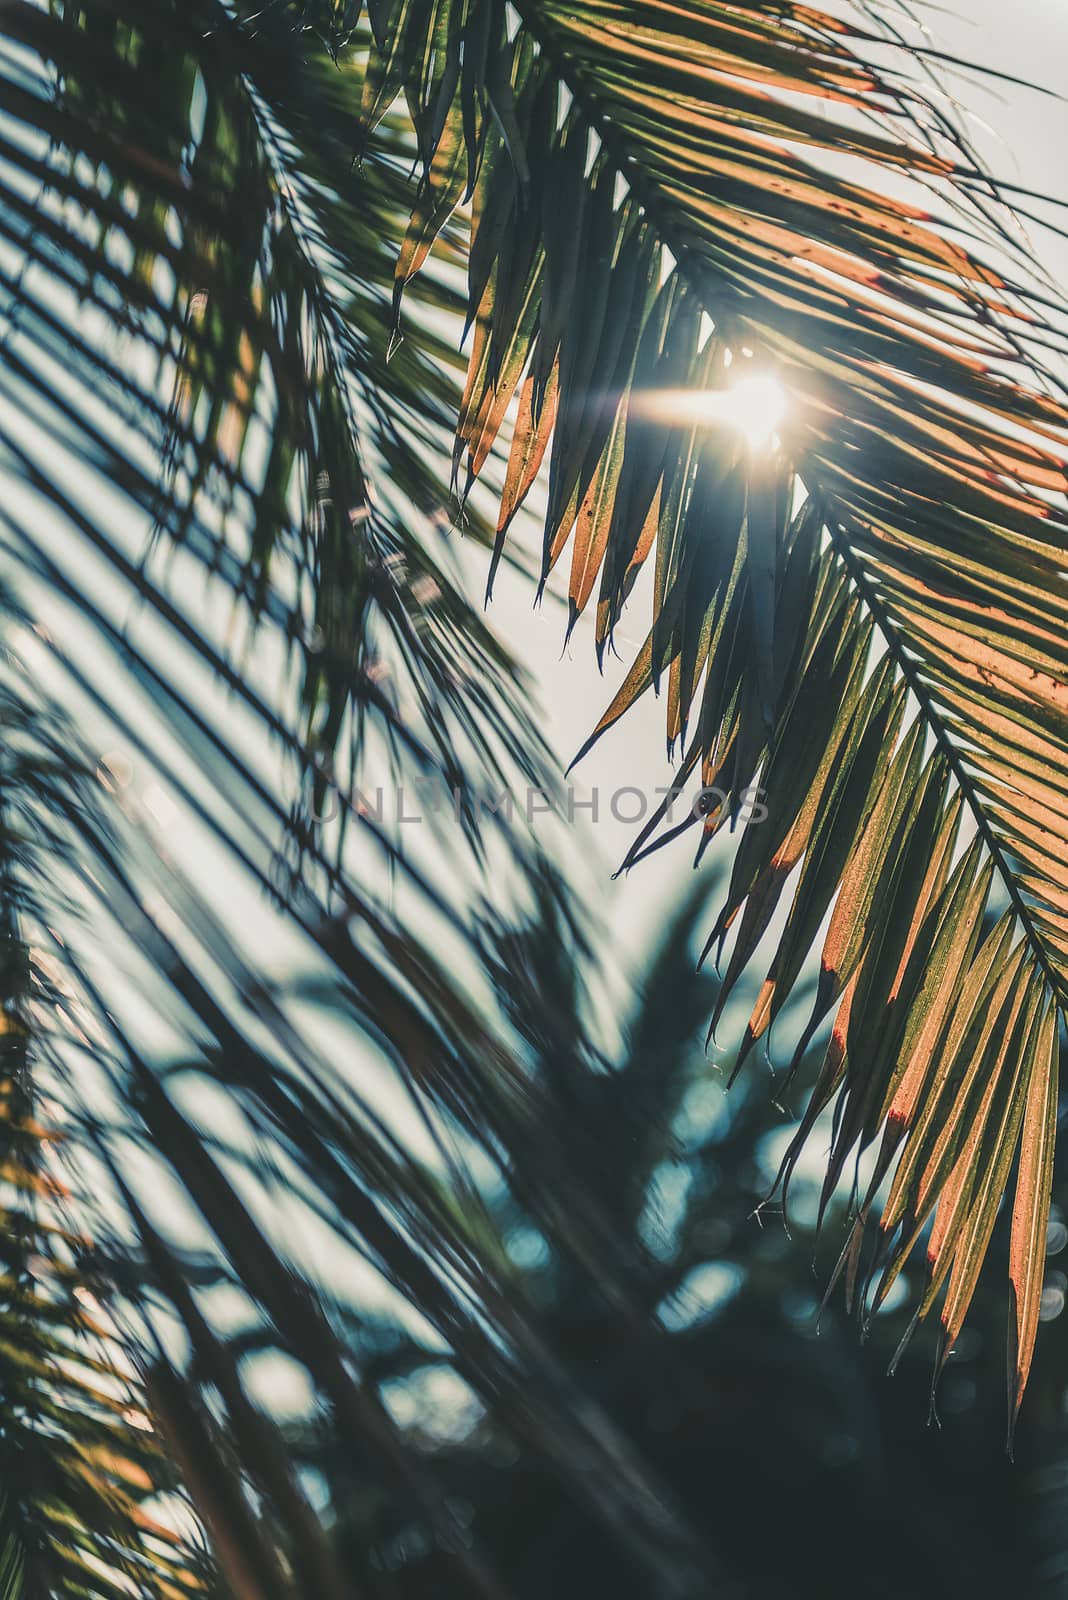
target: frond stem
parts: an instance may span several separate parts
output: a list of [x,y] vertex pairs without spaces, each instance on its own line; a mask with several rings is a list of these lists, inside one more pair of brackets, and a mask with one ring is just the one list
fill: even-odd
[[918,704],[921,714],[963,796],[1008,897],[1013,910],[1054,995],[1064,1002],[1064,984],[1052,967],[1030,909],[1021,894],[999,838],[995,834],[967,770],[936,705],[913,660],[903,647],[895,623],[839,522],[827,511],[824,498],[805,485],[819,507],[822,521],[833,549],[845,568],[857,592],[876,623],[891,658]]

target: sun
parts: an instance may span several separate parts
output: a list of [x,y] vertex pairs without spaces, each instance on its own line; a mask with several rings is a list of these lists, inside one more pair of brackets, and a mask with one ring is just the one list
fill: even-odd
[[730,428],[742,436],[754,454],[763,454],[775,448],[779,429],[788,412],[787,392],[777,377],[766,369],[739,373],[727,387],[705,390],[654,390],[642,397],[640,403],[643,414],[669,424],[687,423]]
[[785,391],[778,379],[767,373],[746,375],[716,396],[722,409],[719,414],[724,422],[741,432],[753,450],[762,451],[770,446],[786,414],[787,404]]

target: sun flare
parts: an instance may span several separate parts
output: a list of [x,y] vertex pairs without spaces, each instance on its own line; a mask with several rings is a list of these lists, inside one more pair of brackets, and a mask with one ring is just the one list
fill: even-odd
[[763,450],[771,444],[786,413],[786,395],[782,385],[774,376],[765,373],[744,376],[728,389],[718,392],[715,397],[723,409],[717,413],[727,423],[742,433],[753,450]]
[[705,390],[658,390],[648,395],[643,402],[643,412],[665,423],[704,423],[710,426],[727,426],[740,433],[754,452],[763,452],[772,448],[788,409],[786,393],[780,381],[771,373],[764,371],[741,374],[725,388]]

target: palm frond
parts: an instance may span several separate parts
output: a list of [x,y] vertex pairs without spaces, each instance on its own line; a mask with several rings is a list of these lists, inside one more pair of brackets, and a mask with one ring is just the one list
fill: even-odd
[[64,847],[54,808],[67,783],[25,702],[5,691],[0,700],[5,753],[0,805],[0,1178],[0,1392],[3,1398],[3,1444],[0,1453],[0,1588],[12,1600],[75,1596],[109,1600],[133,1594],[192,1600],[217,1592],[203,1539],[193,1522],[167,1445],[153,1416],[139,1345],[110,1304],[116,1288],[99,1242],[85,1228],[96,1209],[86,1201],[76,1149],[77,1118],[59,1100],[44,1058],[53,1044],[58,1001],[43,953],[26,942],[24,930],[42,911],[37,892],[41,856]]
[[[543,462],[549,464],[542,579],[571,547],[571,625],[596,593],[596,643],[605,651],[642,564],[652,563],[652,630],[595,738],[648,689],[666,689],[668,748],[681,747],[678,787],[702,785],[688,822],[702,842],[739,820],[747,790],[766,790],[768,813],[742,828],[729,895],[710,942],[735,934],[723,999],[756,951],[789,884],[789,911],[742,1052],[769,1033],[832,907],[815,1010],[797,1052],[836,1005],[835,1033],[803,1133],[834,1099],[837,1111],[826,1193],[885,1129],[873,1176],[856,1193],[862,1221],[895,1159],[897,1175],[879,1225],[880,1298],[937,1205],[925,1313],[943,1285],[946,1349],[956,1338],[1017,1146],[1025,1151],[1015,1249],[1014,1413],[1030,1362],[1057,1052],[1056,1009],[1066,996],[1064,591],[1065,303],[1038,279],[999,192],[942,106],[922,93],[923,52],[874,22],[797,5],[519,0],[516,26],[495,0],[400,1],[372,9],[376,48],[358,110],[369,127],[403,90],[424,155],[422,191],[397,279],[405,283],[432,230],[470,199],[469,299],[472,350],[454,458],[472,480],[517,407],[495,554]],[[767,451],[721,422],[754,378],[782,385],[787,411]],[[1007,904],[1005,918],[986,935],[984,911]]]
[[[51,1074],[78,1129],[82,1175],[152,1417],[232,1592],[267,1599],[346,1592],[381,1569],[392,1540],[421,1542],[463,1592],[500,1593],[481,1551],[472,1551],[424,1453],[411,1449],[339,1329],[359,1268],[450,1345],[513,1426],[531,1432],[651,1570],[697,1561],[649,1477],[598,1421],[569,1413],[566,1396],[530,1417],[523,1374],[542,1357],[524,1319],[501,1329],[501,1261],[440,1191],[456,1138],[476,1138],[498,1158],[526,1089],[513,1038],[484,1006],[479,910],[466,896],[493,850],[520,905],[541,859],[532,844],[478,807],[517,773],[550,784],[520,675],[450,573],[428,454],[452,391],[431,316],[455,300],[443,283],[426,292],[427,326],[384,373],[394,257],[404,232],[406,135],[383,130],[352,169],[345,90],[352,79],[285,36],[248,45],[223,6],[13,7],[0,58],[5,121],[0,200],[7,293],[0,436],[6,494],[0,543],[28,593],[18,655],[4,658],[0,694],[51,777],[49,824],[20,866],[28,933],[55,988],[37,1004],[39,1070]],[[366,1509],[356,1575],[339,1565],[273,1421],[251,1400],[239,1360],[191,1285],[227,1290],[245,1306],[258,1343],[307,1372],[317,1419],[381,1485]],[[458,793],[467,847],[420,854],[361,800],[390,771]],[[331,1012],[324,1045],[304,996],[284,992],[258,944],[273,939],[311,970]],[[188,842],[153,826],[142,800],[157,782],[218,873],[190,870]],[[362,1070],[412,1114],[434,1157],[421,1167],[362,1083]],[[295,1214],[326,1241],[321,1262],[294,1246],[285,1223]],[[220,1098],[228,1105],[225,1139],[210,1120]],[[139,1591],[157,1600],[166,1582],[146,1575]]]
[[[376,922],[383,953],[371,958],[340,921],[321,930],[323,945],[343,979],[308,991],[369,1044],[367,1069],[392,1068],[393,1096],[409,1099],[432,1149],[422,1162],[360,1082],[351,1060],[325,1057],[295,1008],[300,994],[266,990],[212,926],[211,908],[190,892],[172,902],[182,913],[183,945],[193,932],[219,965],[206,982],[141,898],[89,820],[79,830],[91,852],[79,877],[79,903],[100,897],[89,924],[99,928],[103,904],[130,934],[155,978],[154,1006],[202,1044],[200,1055],[159,1066],[143,1054],[127,1002],[104,1003],[83,940],[51,945],[79,1031],[91,1027],[104,1088],[86,1103],[88,1074],[77,1036],[58,1040],[53,1065],[82,1114],[114,1217],[111,1269],[138,1335],[151,1408],[232,1589],[264,1596],[348,1592],[353,1581],[371,1581],[395,1541],[424,1548],[438,1582],[460,1593],[499,1595],[502,1586],[484,1552],[471,1546],[433,1461],[398,1428],[344,1321],[364,1322],[359,1289],[369,1271],[400,1319],[415,1317],[504,1432],[540,1458],[632,1558],[681,1594],[702,1592],[710,1556],[649,1467],[608,1417],[580,1397],[542,1337],[537,1314],[515,1293],[514,1276],[471,1175],[479,1161],[537,1178],[534,1200],[566,1232],[538,1131],[536,1071],[520,1030],[489,1021],[407,930]],[[240,1338],[301,1367],[312,1389],[317,1426],[343,1455],[350,1473],[377,1486],[370,1504],[350,1501],[338,1476],[336,1514],[359,1527],[359,1543],[344,1562],[308,1500],[277,1422],[250,1397],[235,1339],[220,1331],[196,1289],[235,1293],[247,1310]],[[562,948],[560,923],[509,930],[484,906],[487,980],[496,983],[498,954],[554,927],[553,956]],[[577,1062],[587,1068],[591,1051],[578,1017],[561,1001],[561,1027],[575,1036]],[[512,967],[506,977],[524,1026],[536,1013],[532,995],[520,1002]],[[227,1103],[224,1138],[213,1126],[208,1088]],[[181,1329],[185,1361],[173,1358],[174,1327]],[[600,1271],[596,1250],[580,1251],[590,1271]],[[303,1243],[309,1232],[322,1241],[320,1259]]]
[[[393,257],[387,243],[403,226],[405,136],[385,129],[357,173],[343,137],[343,78],[322,58],[264,42],[235,58],[226,8],[160,6],[150,9],[13,6],[5,25],[4,98],[12,123],[3,148],[3,226],[11,248],[4,372],[4,459],[26,490],[3,524],[22,561],[36,565],[47,589],[77,566],[65,598],[90,606],[109,570],[169,647],[184,650],[191,670],[221,675],[306,777],[310,804],[319,811],[332,774],[346,797],[358,783],[359,752],[375,741],[421,763],[426,778],[474,792],[480,762],[494,785],[507,762],[540,771],[538,741],[526,723],[514,669],[488,629],[469,618],[444,546],[445,515],[423,443],[444,434],[454,379],[432,327],[384,373]],[[216,626],[200,624],[189,602],[205,584],[232,640],[257,636],[286,696],[275,710],[274,685],[246,670]],[[455,299],[443,285],[427,284],[427,312]]]

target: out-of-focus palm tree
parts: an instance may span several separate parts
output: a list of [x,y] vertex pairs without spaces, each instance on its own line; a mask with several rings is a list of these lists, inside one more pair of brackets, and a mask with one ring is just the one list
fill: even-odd
[[[501,975],[518,1011],[524,985],[556,998],[531,1041],[529,1125],[514,1136],[506,1170],[484,1186],[491,1224],[481,1238],[507,1261],[513,1303],[532,1315],[553,1366],[529,1373],[526,1404],[534,1414],[547,1413],[565,1383],[572,1407],[614,1431],[689,1532],[697,1572],[665,1559],[651,1572],[589,1508],[554,1458],[551,1440],[508,1427],[485,1392],[465,1381],[448,1354],[385,1325],[365,1332],[363,1348],[415,1446],[434,1462],[476,1545],[491,1551],[507,1592],[519,1596],[687,1592],[762,1597],[783,1591],[850,1597],[861,1582],[871,1593],[965,1596],[1060,1593],[1064,1585],[1063,1473],[1068,1446],[1062,1402],[1068,1376],[1059,1344],[1042,1342],[1013,1467],[1001,1455],[1004,1307],[994,1278],[984,1280],[961,1348],[937,1380],[938,1425],[920,1426],[938,1367],[935,1340],[916,1339],[886,1376],[901,1330],[893,1317],[875,1318],[863,1343],[840,1300],[820,1306],[828,1264],[813,1247],[819,1172],[799,1173],[793,1237],[771,1216],[757,1222],[782,1145],[797,1123],[752,1077],[726,1093],[733,1051],[717,1066],[702,1049],[703,1020],[718,985],[691,968],[710,891],[706,884],[681,908],[633,985],[618,1046],[609,1056],[593,1055],[560,953],[569,943],[550,911],[503,944]],[[460,1594],[442,1557],[398,1532],[392,1556],[414,1594]],[[342,1446],[313,1425],[295,1424],[291,1448],[335,1485],[345,1482]],[[355,1562],[366,1545],[366,1528],[341,1504],[340,1535]],[[360,1478],[347,1506],[363,1507],[373,1488]],[[814,1051],[799,1072],[803,1090],[819,1066]],[[1049,1235],[1053,1252],[1065,1247],[1062,1221]],[[920,1278],[922,1257],[905,1270]]]
[[[844,1283],[865,1319],[895,1288],[935,1210],[922,1310],[945,1290],[943,1355],[956,1343],[1012,1170],[1010,1384],[1015,1416],[1039,1313],[1056,1103],[1057,1010],[1064,989],[1062,302],[1031,275],[994,186],[918,73],[932,57],[867,17],[849,23],[791,4],[409,0],[240,6],[221,0],[9,0],[0,45],[0,544],[11,583],[0,685],[5,1194],[0,1417],[0,1575],[13,1597],[542,1592],[577,1539],[635,1593],[695,1597],[737,1584],[736,1525],[702,1516],[703,1407],[728,1422],[731,1311],[710,1331],[671,1321],[693,1275],[733,1258],[719,1195],[758,1199],[751,1139],[769,1113],[756,1097],[703,1153],[665,1245],[649,1219],[699,1020],[719,1011],[771,930],[774,951],[737,1063],[780,1015],[830,912],[817,990],[790,1077],[833,1003],[836,1027],[784,1169],[834,1102],[823,1211],[880,1134],[883,1146],[848,1199]],[[494,565],[544,461],[548,482],[543,581],[572,537],[571,621],[594,594],[602,652],[646,558],[654,565],[652,630],[600,732],[649,687],[667,686],[668,737],[707,803],[686,813],[705,844],[759,786],[710,943],[731,939],[722,990],[695,973],[684,921],[615,1066],[582,994],[594,971],[582,916],[542,850],[497,805],[507,784],[553,784],[525,683],[455,576],[445,535],[458,509]],[[489,1420],[439,1448],[404,1425],[404,1368],[440,1357]],[[468,491],[514,419],[496,538]],[[387,782],[438,802],[415,838],[374,796]],[[787,408],[764,443],[723,423],[782,395]],[[283,1426],[283,1377],[316,1418],[311,1438]],[[803,1348],[769,1298],[766,1351]],[[528,1512],[542,1501],[557,1544],[539,1555]],[[472,356],[463,386],[450,340],[466,315]],[[874,1242],[864,1237],[875,1194],[894,1171]]]

